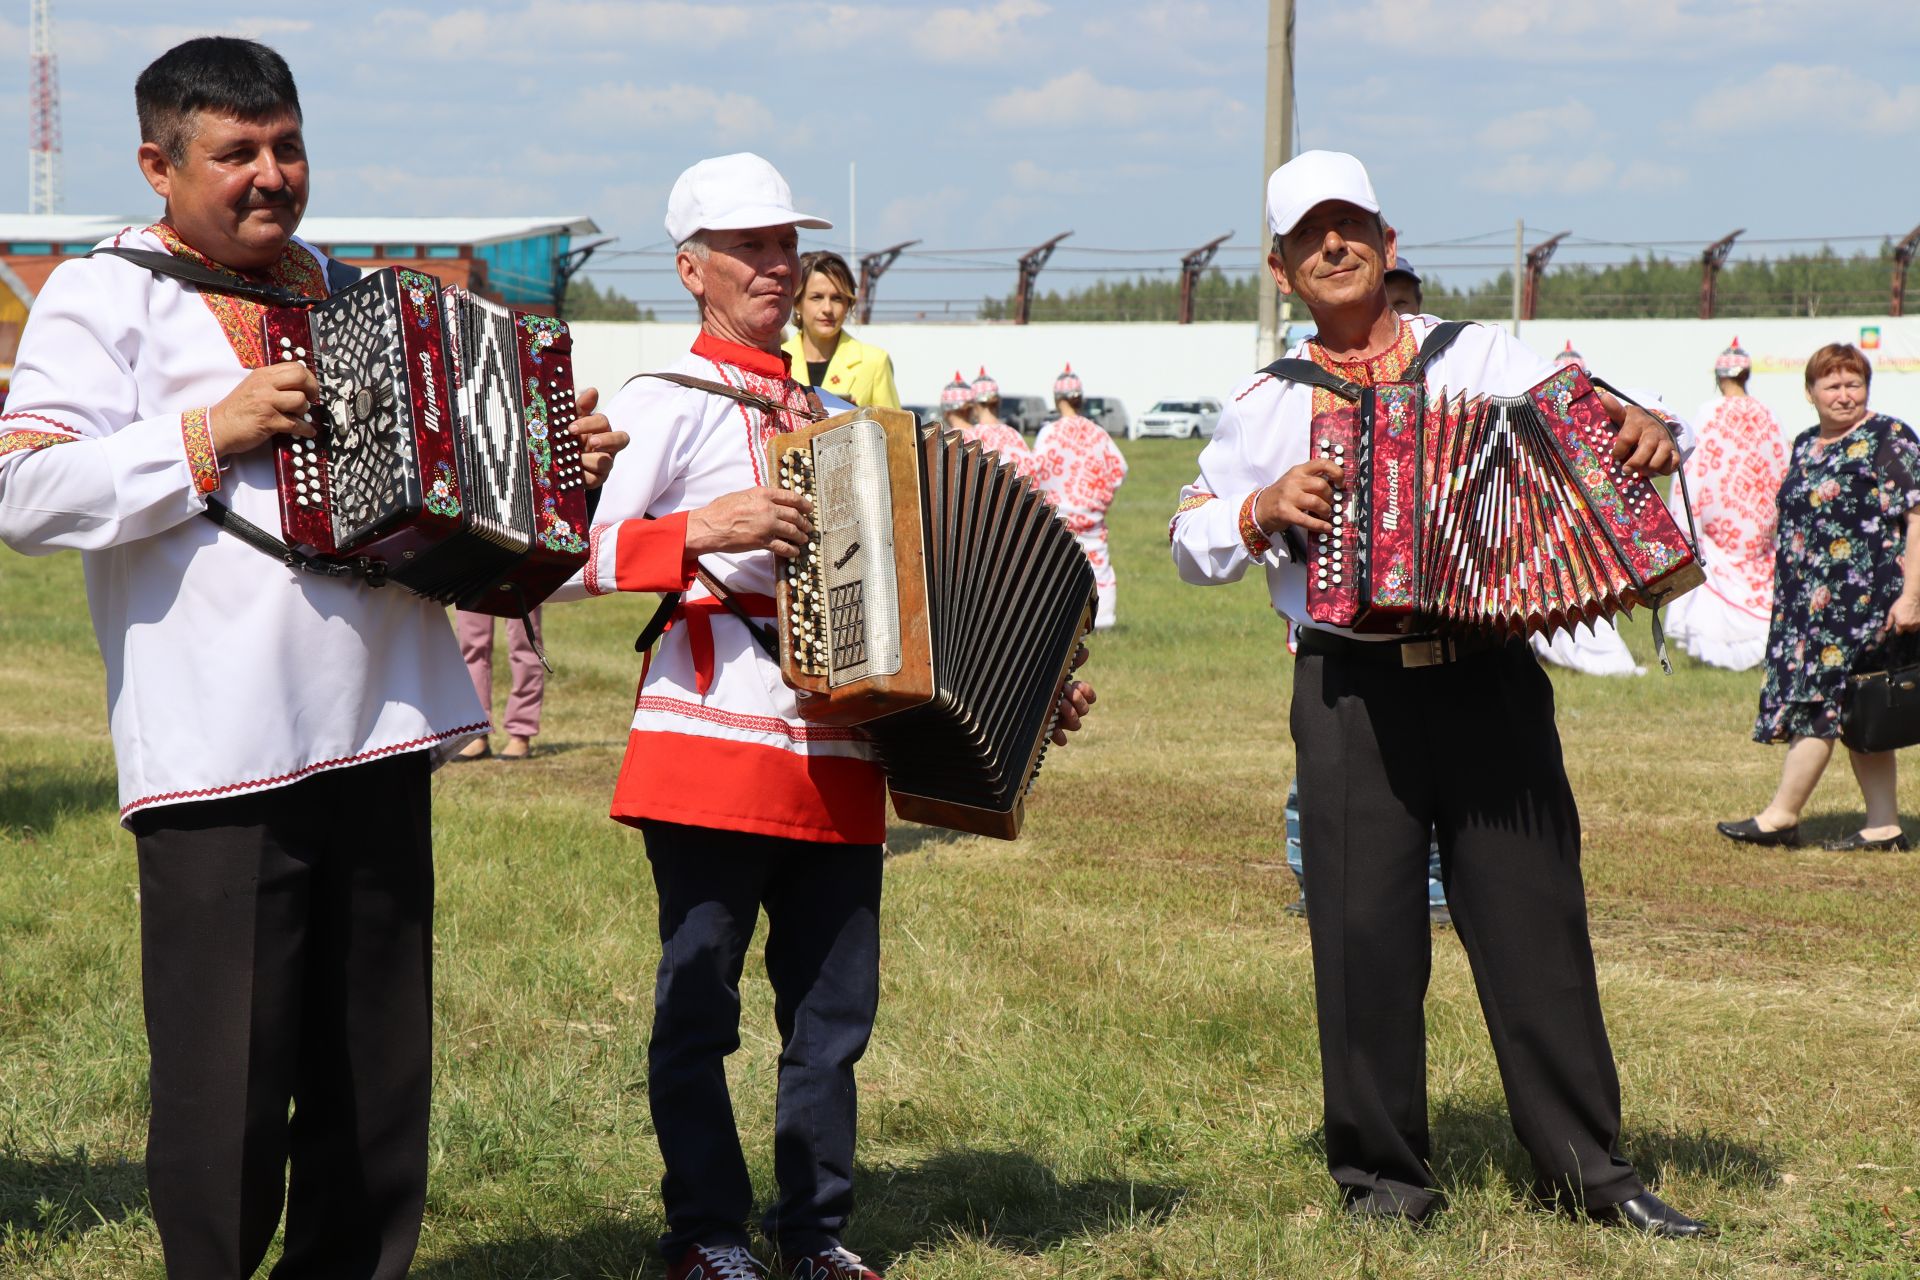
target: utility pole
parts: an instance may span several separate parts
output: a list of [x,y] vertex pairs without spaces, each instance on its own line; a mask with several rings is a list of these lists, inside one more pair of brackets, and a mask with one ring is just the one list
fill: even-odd
[[1522,320],[1529,321],[1535,320],[1540,279],[1557,246],[1570,232],[1564,231],[1553,236],[1527,253],[1525,261],[1526,274],[1522,302]]
[[1040,272],[1058,244],[1074,233],[1070,231],[1058,235],[1022,255],[1018,264],[1019,275],[1016,299],[1015,323],[1021,325],[1028,324],[1034,285]]
[[1268,177],[1291,156],[1293,128],[1293,64],[1294,0],[1269,0],[1267,93],[1264,165],[1261,175],[1259,215],[1256,221],[1256,276],[1258,287],[1258,325],[1255,366],[1264,368],[1282,352],[1281,313],[1276,285],[1265,263],[1271,234],[1266,214],[1266,185]]
[[1215,239],[1186,255],[1182,258],[1179,324],[1192,324],[1196,289],[1201,274],[1210,263],[1221,245],[1234,234],[1230,232]]
[[1516,222],[1516,234],[1511,293],[1512,318],[1511,326],[1514,337],[1519,337],[1523,302],[1523,279],[1525,264],[1524,220],[1519,218]]
[[61,212],[62,196],[60,188],[61,133],[57,68],[49,0],[33,0],[31,14],[31,62],[29,176],[29,213],[50,214]]
[[1735,240],[1744,233],[1744,229],[1739,229],[1706,247],[1702,254],[1702,276],[1700,310],[1699,319],[1714,319],[1715,315],[1717,278],[1729,255]]
[[1893,258],[1892,293],[1890,315],[1901,318],[1904,314],[1904,299],[1908,270],[1920,245],[1920,226],[1916,226],[1894,249]]
[[894,262],[905,248],[922,242],[918,239],[900,243],[860,259],[856,311],[857,322],[864,325],[871,321],[875,290],[879,279]]

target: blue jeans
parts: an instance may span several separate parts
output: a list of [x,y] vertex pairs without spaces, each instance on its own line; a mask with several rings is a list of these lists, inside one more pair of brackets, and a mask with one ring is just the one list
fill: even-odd
[[662,949],[648,1057],[650,1108],[665,1167],[662,1192],[667,1228],[660,1247],[670,1262],[692,1244],[747,1244],[753,1190],[735,1124],[723,1061],[739,1047],[740,976],[761,908],[768,916],[766,963],[781,1041],[773,1157],[779,1195],[762,1222],[763,1233],[790,1257],[836,1246],[851,1210],[856,1118],[855,1066],[869,1043],[878,1000],[878,913],[884,853],[879,845],[837,845],[649,822],[642,827],[658,894]]

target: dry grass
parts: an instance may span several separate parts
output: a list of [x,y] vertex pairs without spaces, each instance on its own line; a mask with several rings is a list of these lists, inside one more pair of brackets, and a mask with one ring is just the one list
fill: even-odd
[[[1114,520],[1123,624],[1095,653],[1101,709],[1081,742],[1050,756],[1024,840],[1009,846],[901,828],[888,873],[883,1014],[863,1075],[861,1208],[848,1243],[907,1277],[1476,1277],[1920,1275],[1920,953],[1920,856],[1743,852],[1712,834],[1712,819],[1751,813],[1771,790],[1779,755],[1745,741],[1758,679],[1695,668],[1629,682],[1555,677],[1570,767],[1583,808],[1596,949],[1625,1090],[1628,1152],[1682,1206],[1714,1217],[1724,1232],[1710,1244],[1660,1245],[1549,1216],[1519,1203],[1529,1174],[1508,1128],[1471,981],[1452,935],[1438,933],[1430,1010],[1433,1127],[1451,1210],[1427,1233],[1356,1230],[1337,1217],[1318,1146],[1318,1074],[1305,929],[1279,910],[1293,895],[1281,858],[1290,668],[1258,585],[1201,592],[1176,582],[1164,550],[1165,517],[1195,446],[1141,441]],[[629,644],[648,602],[600,602],[549,611],[556,664],[538,760],[446,770],[439,778],[438,1066],[432,1189],[418,1275],[513,1278],[657,1276],[658,1166],[642,1090],[653,960],[652,896],[638,837],[604,819],[637,666]],[[0,1274],[99,1279],[160,1274],[140,1167],[144,1099],[131,843],[117,828],[100,680],[74,557],[34,561],[0,555],[0,1104]],[[733,1078],[758,1185],[770,1186],[772,1024],[765,984],[753,979]],[[1835,835],[1861,820],[1852,780],[1837,771],[1816,797],[1809,832]],[[1920,780],[1907,778],[1903,808],[1920,812]]]

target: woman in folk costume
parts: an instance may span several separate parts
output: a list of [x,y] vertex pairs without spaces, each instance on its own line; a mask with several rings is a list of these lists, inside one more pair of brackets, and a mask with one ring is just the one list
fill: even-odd
[[[1604,619],[1592,623],[1585,632],[1572,628],[1554,633],[1550,638],[1536,633],[1531,638],[1532,648],[1541,660],[1586,674],[1606,676],[1638,676],[1646,674],[1646,668],[1636,662],[1613,621]],[[1556,370],[1571,364],[1586,369],[1584,358],[1567,341],[1563,350],[1553,358]]]
[[1033,450],[1032,482],[1056,509],[1087,555],[1094,572],[1099,604],[1096,627],[1104,629],[1115,625],[1117,581],[1109,554],[1106,514],[1127,471],[1126,460],[1105,430],[1083,415],[1084,394],[1082,382],[1068,364],[1055,381],[1053,391],[1058,418],[1040,429]]
[[956,371],[954,378],[942,391],[940,401],[943,423],[947,429],[965,435],[972,430],[973,422],[973,395],[971,386],[960,372]]
[[1030,474],[1033,462],[1033,454],[1020,431],[998,417],[1001,394],[996,381],[989,377],[983,366],[970,388],[974,412],[973,425],[961,429],[961,435],[977,443],[1014,467],[1016,474],[1024,477]]
[[[1734,670],[1753,669],[1763,660],[1772,608],[1777,520],[1776,498],[1788,468],[1788,452],[1780,422],[1764,404],[1746,391],[1753,363],[1736,339],[1713,366],[1720,393],[1693,418],[1700,443],[1688,470],[1688,484],[1705,582],[1702,589],[1683,594],[1668,610],[1665,627],[1676,643],[1699,661]],[[1668,499],[1675,521],[1686,527],[1680,485],[1674,485]]]

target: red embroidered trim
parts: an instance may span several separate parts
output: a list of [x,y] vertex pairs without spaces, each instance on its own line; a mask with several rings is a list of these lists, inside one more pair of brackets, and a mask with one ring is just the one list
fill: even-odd
[[598,574],[600,555],[601,539],[613,525],[607,524],[596,524],[590,528],[588,558],[583,570],[583,583],[588,594],[596,597],[605,594],[599,587]]
[[754,732],[782,734],[792,741],[839,741],[862,742],[867,740],[865,734],[854,728],[791,723],[780,718],[748,715],[656,695],[637,698],[635,710],[680,715],[731,728]]
[[45,432],[25,430],[15,430],[0,434],[0,457],[16,452],[37,450],[55,445],[75,442],[79,437],[70,435],[57,435]]
[[1235,397],[1236,402],[1243,400],[1256,389],[1270,381],[1274,381],[1272,375],[1262,374],[1245,390]]
[[76,430],[57,421],[39,414],[27,411],[18,411],[11,413],[0,414],[0,422],[15,420],[31,420],[41,422],[59,431],[77,438],[79,434]]
[[[266,307],[261,303],[231,295],[204,292],[200,295],[220,325],[243,368],[262,368],[266,362],[261,322]],[[282,255],[262,277],[307,298],[323,298],[328,296],[324,273],[313,254],[291,241]],[[159,222],[147,228],[172,254],[238,280],[246,278],[187,245],[169,225]]]
[[1254,516],[1254,505],[1262,490],[1254,490],[1243,503],[1239,515],[1239,531],[1242,542],[1251,556],[1258,557],[1265,554],[1271,547],[1271,542],[1261,530]]
[[269,788],[297,781],[315,773],[362,762],[428,746],[463,734],[486,731],[491,727],[489,722],[483,721],[356,755],[319,762],[289,773],[270,778],[222,785],[216,787],[158,794],[138,799],[122,807],[119,814],[123,819],[137,809],[159,803],[217,797],[229,794]]
[[201,494],[211,494],[220,488],[221,483],[217,453],[210,434],[209,409],[196,408],[185,411],[181,416],[181,426],[187,461],[191,471],[195,490]]

